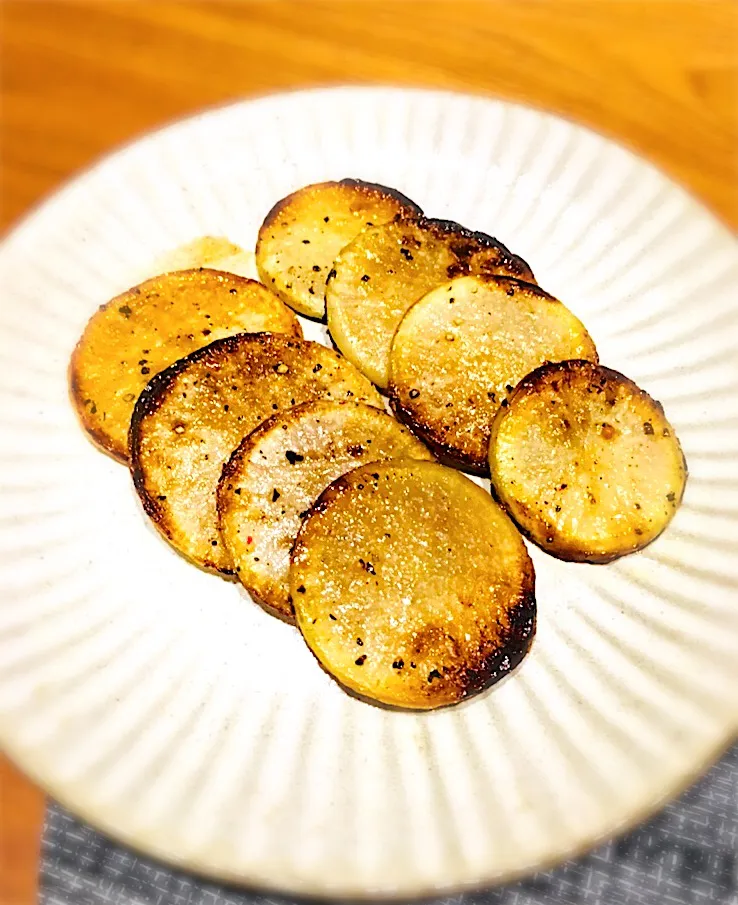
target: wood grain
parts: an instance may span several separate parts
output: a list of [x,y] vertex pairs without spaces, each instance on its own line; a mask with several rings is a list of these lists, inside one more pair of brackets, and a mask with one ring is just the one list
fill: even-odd
[[[268,91],[345,82],[430,86],[499,96],[535,105],[584,123],[635,149],[690,189],[730,225],[738,227],[738,5],[732,0],[425,0],[258,0],[250,2],[51,2],[7,1],[0,5],[0,158],[0,229],[6,229],[31,206],[100,155],[150,129],[207,106]],[[34,900],[42,798],[6,762],[0,763],[0,905],[30,905]]]
[[37,870],[40,836],[44,810],[44,799],[41,793],[27,780],[0,753],[0,905],[30,905],[36,901]]

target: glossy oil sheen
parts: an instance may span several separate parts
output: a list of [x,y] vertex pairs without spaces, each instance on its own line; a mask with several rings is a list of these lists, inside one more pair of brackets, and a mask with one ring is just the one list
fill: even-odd
[[[705,769],[736,731],[738,538],[738,362],[736,358],[738,255],[734,238],[682,190],[625,150],[560,119],[509,104],[442,93],[343,88],[262,99],[206,113],[134,143],[73,183],[21,224],[0,249],[0,486],[0,745],[45,788],[96,826],[154,856],[223,879],[289,892],[327,895],[418,894],[488,884],[564,858],[642,818]],[[530,263],[540,284],[586,323],[604,363],[625,373],[662,403],[681,440],[691,473],[683,504],[666,533],[642,552],[603,567],[558,562],[533,548],[539,628],[530,654],[513,676],[464,704],[429,714],[388,712],[350,697],[322,672],[297,633],[249,601],[236,585],[196,570],[173,552],[145,521],[125,468],[98,452],[80,430],[67,394],[67,366],[74,344],[96,306],[156,271],[154,263],[173,248],[210,234],[252,249],[260,222],[275,202],[303,184],[352,176],[396,187],[430,213],[494,235]],[[309,339],[326,335],[314,324],[304,330]]]

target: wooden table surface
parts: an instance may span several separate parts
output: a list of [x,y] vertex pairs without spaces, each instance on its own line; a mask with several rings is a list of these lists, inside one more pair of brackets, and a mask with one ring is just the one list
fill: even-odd
[[[260,93],[310,85],[350,82],[431,86],[501,96],[547,109],[584,123],[632,147],[689,188],[734,229],[738,224],[738,9],[735,0],[425,0],[262,0],[176,3],[123,0],[80,3],[8,0],[0,5],[0,155],[0,229],[4,229],[67,178],[119,143],[205,106]],[[0,756],[0,905],[29,905],[36,900],[39,835],[43,811],[43,796]]]

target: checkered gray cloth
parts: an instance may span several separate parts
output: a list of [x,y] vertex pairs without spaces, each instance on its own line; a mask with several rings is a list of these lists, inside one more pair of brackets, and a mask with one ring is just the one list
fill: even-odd
[[[489,891],[441,898],[437,905],[637,905],[738,905],[738,744],[697,785],[632,834],[605,845],[585,857],[513,885]],[[275,896],[256,895],[224,888],[168,869],[115,844],[75,819],[55,803],[48,810],[43,841],[40,902],[44,905],[268,905],[285,905],[289,900]]]

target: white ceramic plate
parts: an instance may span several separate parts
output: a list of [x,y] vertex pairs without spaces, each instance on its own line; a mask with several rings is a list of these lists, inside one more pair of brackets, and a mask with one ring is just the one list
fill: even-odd
[[[56,797],[100,828],[154,856],[216,877],[285,891],[334,895],[415,894],[490,883],[560,860],[635,822],[695,777],[730,739],[738,721],[738,471],[738,254],[735,241],[701,206],[650,166],[602,138],[555,117],[501,102],[433,92],[342,88],[264,98],[203,114],[134,143],[85,174],[30,216],[0,249],[1,365],[0,741],[9,754]],[[208,232],[252,248],[258,224],[275,201],[303,183],[346,176],[386,183],[413,197],[428,213],[492,233],[530,261],[543,287],[564,300],[588,324],[604,363],[626,372],[663,403],[681,438],[691,473],[683,506],[666,534],[644,552],[607,566],[565,565],[535,550],[539,629],[532,652],[516,675],[464,705],[431,714],[390,713],[350,698],[319,669],[296,631],[265,614],[234,586],[185,564],[147,525],[125,469],[91,447],[67,400],[66,366],[74,343],[95,306],[146,275],[165,252]]]

